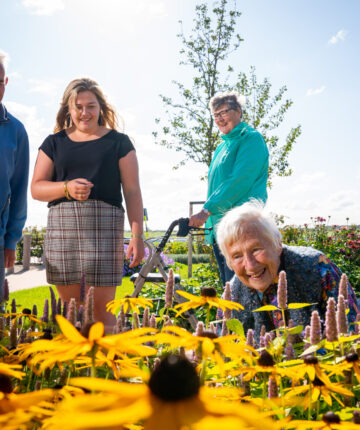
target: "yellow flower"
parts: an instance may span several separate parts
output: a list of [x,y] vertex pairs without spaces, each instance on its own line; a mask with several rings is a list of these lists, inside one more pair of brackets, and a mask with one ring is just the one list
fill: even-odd
[[177,305],[173,308],[178,311],[176,315],[177,316],[191,309],[206,305],[210,308],[212,307],[221,308],[224,312],[226,309],[237,310],[244,310],[243,306],[240,304],[235,302],[222,299],[216,297],[216,290],[210,287],[206,287],[202,289],[201,296],[196,296],[181,290],[177,290],[176,293],[181,296],[182,296],[190,301],[188,301]]
[[100,322],[94,324],[90,328],[88,337],[85,337],[68,321],[63,317],[57,314],[56,318],[63,335],[51,340],[38,340],[30,344],[23,344],[22,351],[19,355],[19,360],[23,360],[32,355],[30,365],[35,366],[39,365],[40,372],[55,365],[57,363],[65,362],[92,353],[95,359],[96,355],[95,350],[99,348],[103,348],[115,354],[129,354],[137,356],[146,356],[156,354],[156,349],[141,344],[151,341],[152,336],[144,336],[144,334],[154,333],[154,329],[147,328],[139,329],[111,336],[104,336],[104,325]]
[[113,300],[106,305],[107,311],[112,313],[116,315],[120,310],[121,306],[123,306],[123,311],[125,314],[129,312],[132,313],[140,313],[139,308],[152,308],[153,304],[151,300],[146,298],[138,297],[125,297],[125,298]]
[[354,397],[354,394],[350,391],[342,387],[341,384],[333,383],[331,382],[325,383],[321,380],[315,376],[315,380],[309,383],[311,384],[292,387],[287,390],[290,390],[288,394],[286,394],[285,398],[290,398],[298,395],[305,394],[304,401],[304,409],[308,409],[312,403],[316,402],[321,396],[327,404],[331,407],[332,405],[332,399],[335,399],[340,405],[344,407],[344,405],[340,399],[335,395],[335,393],[343,395],[348,396]]
[[223,401],[224,391],[205,387],[199,387],[199,379],[192,364],[186,359],[176,356],[168,356],[162,360],[153,372],[148,386],[144,384],[131,384],[95,378],[72,378],[69,383],[92,392],[78,395],[74,398],[67,397],[57,405],[53,416],[44,421],[43,428],[48,430],[63,429],[69,430],[112,429],[128,428],[135,429],[141,420],[144,424],[144,430],[177,430],[190,427],[202,430],[206,418],[233,418],[233,422],[244,425],[237,428],[258,429],[261,424],[261,430],[270,430],[278,428],[277,424],[261,413],[253,406],[242,404],[240,408],[238,401]]
[[[224,375],[224,357],[228,357],[238,361],[244,360],[248,362],[252,362],[257,353],[252,347],[243,343],[238,335],[231,335],[219,337],[212,333],[212,337],[202,336],[196,336],[182,328],[175,326],[168,326],[163,329],[163,331],[154,336],[154,338],[157,344],[169,344],[173,348],[183,347],[187,350],[196,350],[200,354],[202,359],[210,359],[219,366],[219,373]],[[235,341],[240,341],[236,343]]]
[[23,367],[20,365],[12,364],[8,364],[0,362],[0,374],[4,374],[5,375],[14,377],[20,379],[22,379],[23,376],[25,376],[25,373],[20,370]]

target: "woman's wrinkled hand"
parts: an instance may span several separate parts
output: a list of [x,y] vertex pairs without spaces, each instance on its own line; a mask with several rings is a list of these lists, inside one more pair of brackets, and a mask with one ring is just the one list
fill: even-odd
[[196,227],[201,227],[207,220],[209,216],[209,213],[205,213],[203,210],[198,213],[191,216],[189,222],[189,226]]
[[91,192],[91,190],[94,185],[93,183],[84,178],[78,178],[67,182],[67,188],[70,195],[73,199],[77,200],[84,201],[88,199]]

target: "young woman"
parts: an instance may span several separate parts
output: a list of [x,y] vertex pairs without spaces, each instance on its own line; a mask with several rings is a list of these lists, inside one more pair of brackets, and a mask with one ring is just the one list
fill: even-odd
[[139,264],[144,255],[142,220],[143,207],[138,175],[138,165],[134,147],[127,135],[117,132],[117,120],[115,111],[109,104],[97,83],[87,77],[71,81],[65,90],[59,111],[56,119],[55,134],[48,136],[40,147],[31,186],[33,199],[49,202],[49,209],[47,231],[45,241],[45,259],[48,282],[55,285],[63,302],[75,298],[79,303],[80,283],[81,275],[85,274],[87,287],[95,286],[95,320],[104,322],[106,331],[111,331],[116,318],[106,311],[105,305],[115,297],[116,286],[121,284],[124,258],[123,236],[124,212],[122,205],[122,188],[132,235],[126,258],[133,256],[132,266]]

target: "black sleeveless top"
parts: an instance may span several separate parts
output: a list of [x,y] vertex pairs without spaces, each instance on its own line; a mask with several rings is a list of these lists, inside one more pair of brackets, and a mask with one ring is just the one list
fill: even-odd
[[[55,182],[75,179],[78,178],[84,178],[90,181],[94,184],[90,194],[89,199],[101,200],[114,206],[121,207],[122,202],[121,187],[121,180],[119,168],[119,159],[126,156],[130,151],[135,149],[128,136],[119,132],[112,130],[102,137],[93,140],[82,142],[77,142],[73,141],[69,138],[64,130],[48,136],[39,148],[54,162],[54,173],[52,179]],[[67,202],[66,197],[49,202],[48,207],[52,206],[61,202]]]

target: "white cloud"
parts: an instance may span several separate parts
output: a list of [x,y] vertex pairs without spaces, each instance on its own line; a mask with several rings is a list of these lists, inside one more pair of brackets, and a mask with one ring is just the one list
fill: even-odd
[[314,89],[308,89],[306,95],[308,96],[312,96],[320,94],[325,90],[325,86],[321,86],[320,88]]
[[329,39],[328,44],[334,45],[340,41],[344,41],[346,36],[348,32],[346,30],[342,29],[341,29],[333,36]]
[[38,112],[36,106],[30,106],[10,101],[6,101],[6,106],[10,113],[20,120],[24,125],[27,131],[29,137],[30,145],[30,149],[33,150],[39,147],[42,141],[46,136],[49,130],[45,127],[43,119],[39,117]]
[[31,86],[31,88],[27,91],[30,93],[39,93],[45,95],[49,97],[59,97],[59,88],[60,84],[59,82],[42,80],[34,79],[28,79],[28,81]]
[[49,16],[59,11],[64,10],[65,6],[63,0],[22,0],[22,5],[26,8],[28,8],[31,14],[38,15]]

